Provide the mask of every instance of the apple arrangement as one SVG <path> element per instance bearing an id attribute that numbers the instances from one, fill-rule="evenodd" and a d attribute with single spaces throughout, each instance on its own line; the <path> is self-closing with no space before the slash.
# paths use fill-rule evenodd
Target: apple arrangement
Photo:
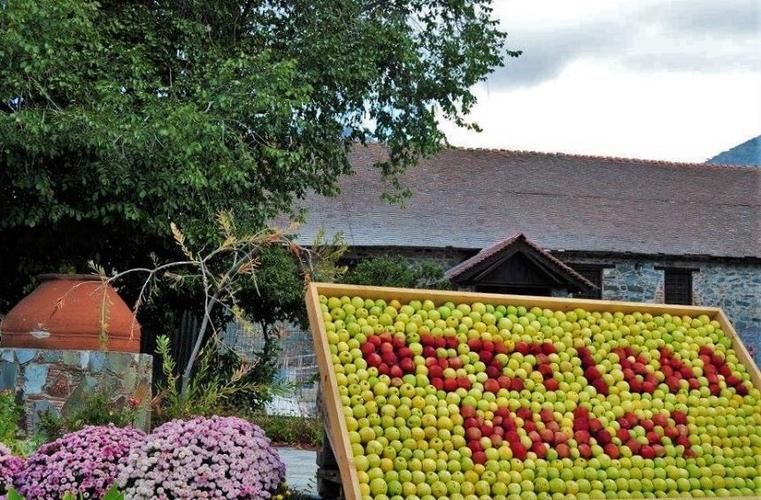
<path id="1" fill-rule="evenodd" d="M 454 500 L 533 498 L 607 498 L 710 496 L 761 496 L 761 396 L 718 323 L 705 316 L 691 317 L 640 313 L 565 311 L 475 303 L 459 304 L 414 300 L 407 303 L 351 297 L 319 297 L 336 381 L 363 498 L 387 500 L 444 498 Z"/>

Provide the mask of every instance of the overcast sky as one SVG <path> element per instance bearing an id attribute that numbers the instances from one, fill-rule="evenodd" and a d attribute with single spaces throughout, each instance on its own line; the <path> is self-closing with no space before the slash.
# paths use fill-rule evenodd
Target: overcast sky
<path id="1" fill-rule="evenodd" d="M 761 133 L 761 0 L 495 0 L 495 11 L 509 35 L 508 48 L 523 50 L 521 58 L 511 59 L 475 89 L 480 101 L 471 116 L 485 130 L 480 133 L 464 131 L 450 124 L 444 125 L 450 142 L 457 146 L 486 147 L 686 161 L 702 161 Z"/>

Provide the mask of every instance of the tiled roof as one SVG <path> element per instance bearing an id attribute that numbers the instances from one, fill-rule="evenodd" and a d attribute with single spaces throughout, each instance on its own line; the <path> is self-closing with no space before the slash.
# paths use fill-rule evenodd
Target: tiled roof
<path id="1" fill-rule="evenodd" d="M 421 162 L 402 176 L 402 182 L 414 192 L 404 207 L 388 204 L 379 197 L 390 188 L 371 165 L 386 155 L 382 145 L 357 147 L 351 158 L 357 174 L 341 179 L 342 194 L 335 198 L 311 196 L 302 203 L 307 210 L 307 222 L 298 230 L 300 242 L 310 244 L 321 227 L 329 233 L 342 232 L 349 246 L 449 247 L 480 250 L 507 234 L 523 232 L 550 250 L 728 257 L 761 257 L 761 168 L 697 164 L 499 150 L 449 149 Z"/>
<path id="2" fill-rule="evenodd" d="M 516 233 L 485 248 L 472 257 L 447 270 L 445 274 L 447 279 L 456 281 L 457 277 L 477 267 L 481 264 L 497 256 L 514 245 L 521 243 L 525 244 L 538 254 L 544 262 L 554 268 L 556 272 L 567 279 L 581 284 L 581 286 L 590 289 L 595 289 L 598 287 L 589 281 L 570 267 L 530 240 L 523 233 Z"/>

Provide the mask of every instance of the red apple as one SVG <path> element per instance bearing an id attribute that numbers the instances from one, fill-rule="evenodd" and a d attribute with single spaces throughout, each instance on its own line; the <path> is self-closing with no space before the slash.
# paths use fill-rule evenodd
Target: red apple
<path id="1" fill-rule="evenodd" d="M 375 345 L 372 343 L 368 341 L 368 342 L 363 343 L 360 348 L 360 349 L 365 356 L 375 352 Z"/>
<path id="2" fill-rule="evenodd" d="M 527 457 L 527 450 L 523 444 L 519 442 L 512 442 L 511 445 L 511 449 L 513 453 L 514 458 L 521 460 L 525 460 Z"/>
<path id="3" fill-rule="evenodd" d="M 415 363 L 414 363 L 413 359 L 409 358 L 405 358 L 400 361 L 400 366 L 402 370 L 406 373 L 414 373 L 416 369 Z"/>
<path id="4" fill-rule="evenodd" d="M 561 443 L 556 446 L 556 451 L 558 455 L 559 458 L 569 458 L 570 456 L 570 449 L 568 445 L 564 443 Z"/>
<path id="5" fill-rule="evenodd" d="M 589 430 L 593 433 L 597 433 L 604 428 L 603 427 L 603 426 L 599 419 L 594 418 L 589 421 Z"/>
<path id="6" fill-rule="evenodd" d="M 620 454 L 619 448 L 613 443 L 609 443 L 604 446 L 604 451 L 611 459 L 615 459 L 619 458 Z"/>
<path id="7" fill-rule="evenodd" d="M 541 431 L 540 432 L 541 440 L 546 443 L 549 444 L 553 444 L 554 442 L 555 433 L 554 432 L 546 428 Z"/>
<path id="8" fill-rule="evenodd" d="M 588 443 L 590 438 L 590 436 L 588 432 L 584 430 L 579 430 L 574 432 L 574 438 L 577 442 L 578 443 Z"/>
<path id="9" fill-rule="evenodd" d="M 555 378 L 551 378 L 546 380 L 545 379 L 544 384 L 545 388 L 549 391 L 557 391 L 559 387 L 559 383 Z"/>
<path id="10" fill-rule="evenodd" d="M 468 427 L 465 432 L 466 436 L 469 441 L 478 441 L 482 437 L 482 433 L 480 428 L 478 427 Z"/>
<path id="11" fill-rule="evenodd" d="M 626 446 L 628 446 L 634 454 L 639 454 L 641 446 L 639 442 L 638 442 L 633 438 L 626 442 Z"/>
<path id="12" fill-rule="evenodd" d="M 525 407 L 521 407 L 516 410 L 516 415 L 525 421 L 529 420 L 532 416 L 531 411 L 529 408 Z"/>
<path id="13" fill-rule="evenodd" d="M 535 442 L 532 446 L 531 450 L 536 454 L 538 458 L 544 458 L 546 455 L 546 445 L 540 442 Z"/>
<path id="14" fill-rule="evenodd" d="M 483 350 L 479 351 L 479 357 L 480 359 L 483 363 L 488 365 L 492 361 L 493 357 L 493 353 L 490 351 Z"/>
<path id="15" fill-rule="evenodd" d="M 600 445 L 606 445 L 610 443 L 611 443 L 612 438 L 608 430 L 603 429 L 601 430 L 595 434 L 595 437 Z"/>
<path id="16" fill-rule="evenodd" d="M 366 359 L 369 366 L 377 368 L 381 366 L 382 360 L 381 356 L 378 354 L 373 352 L 373 353 L 367 355 Z"/>
<path id="17" fill-rule="evenodd" d="M 462 368 L 464 364 L 463 365 L 463 360 L 458 357 L 452 357 L 448 359 L 449 365 L 450 368 L 457 369 Z"/>
<path id="18" fill-rule="evenodd" d="M 481 432 L 482 436 L 488 437 L 492 435 L 494 429 L 492 423 L 488 423 L 484 422 L 480 427 Z"/>
<path id="19" fill-rule="evenodd" d="M 487 392 L 496 393 L 500 390 L 500 385 L 496 379 L 492 378 L 488 379 L 484 382 L 484 390 Z"/>

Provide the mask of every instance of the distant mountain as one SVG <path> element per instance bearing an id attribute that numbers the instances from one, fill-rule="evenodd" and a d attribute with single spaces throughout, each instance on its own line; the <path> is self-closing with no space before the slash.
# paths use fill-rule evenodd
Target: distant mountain
<path id="1" fill-rule="evenodd" d="M 705 162 L 712 164 L 725 164 L 761 166 L 761 136 L 758 136 L 717 155 Z"/>

